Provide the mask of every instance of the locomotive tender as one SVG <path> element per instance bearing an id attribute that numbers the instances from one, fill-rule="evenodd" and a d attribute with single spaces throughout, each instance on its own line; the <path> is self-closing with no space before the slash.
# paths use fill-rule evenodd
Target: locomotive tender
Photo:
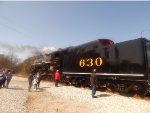
<path id="1" fill-rule="evenodd" d="M 112 40 L 106 39 L 100 39 L 83 44 L 78 46 L 70 47 L 56 51 L 51 53 L 51 65 L 54 69 L 58 69 L 60 70 L 62 74 L 61 81 L 67 83 L 69 83 L 77 85 L 90 85 L 89 78 L 91 73 L 93 69 L 97 69 L 97 73 L 98 81 L 99 85 L 104 86 L 104 85 L 108 88 L 114 91 L 128 92 L 134 90 L 132 91 L 137 91 L 137 93 L 147 94 L 150 90 L 150 41 L 144 38 L 140 38 L 132 40 L 131 40 L 118 43 L 114 43 Z"/>

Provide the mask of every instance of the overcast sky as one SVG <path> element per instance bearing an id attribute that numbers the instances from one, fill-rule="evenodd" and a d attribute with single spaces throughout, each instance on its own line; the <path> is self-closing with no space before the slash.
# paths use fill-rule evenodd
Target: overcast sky
<path id="1" fill-rule="evenodd" d="M 141 2 L 133 1 L 135 2 L 127 1 L 123 2 L 119 1 L 113 2 L 115 1 L 98 1 L 94 2 L 86 1 L 80 2 L 82 1 L 74 1 L 76 2 L 69 1 L 65 2 L 65 1 L 60 2 L 48 1 L 43 2 L 41 1 L 24 1 L 26 2 L 20 1 L 14 1 L 10 2 L 6 1 L 1 1 L 0 4 L 0 53 L 6 53 L 12 51 L 20 57 L 25 57 L 33 55 L 34 53 L 33 51 L 39 52 L 44 50 L 46 52 L 59 48 L 62 48 L 70 46 L 74 46 L 90 41 L 100 38 L 107 38 L 111 39 L 116 42 L 120 42 L 123 41 L 137 38 L 141 37 L 141 31 L 143 36 L 149 39 L 150 31 L 150 1 Z"/>

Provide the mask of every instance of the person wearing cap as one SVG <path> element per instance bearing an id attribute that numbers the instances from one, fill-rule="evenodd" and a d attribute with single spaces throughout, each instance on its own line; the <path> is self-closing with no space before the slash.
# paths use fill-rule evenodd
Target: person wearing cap
<path id="1" fill-rule="evenodd" d="M 93 71 L 90 77 L 91 86 L 92 92 L 92 98 L 96 98 L 95 93 L 96 95 L 96 86 L 97 80 L 96 73 L 96 69 L 93 69 Z"/>
<path id="2" fill-rule="evenodd" d="M 54 73 L 55 77 L 55 87 L 58 87 L 58 83 L 60 79 L 60 75 L 59 70 L 56 70 L 55 75 Z"/>

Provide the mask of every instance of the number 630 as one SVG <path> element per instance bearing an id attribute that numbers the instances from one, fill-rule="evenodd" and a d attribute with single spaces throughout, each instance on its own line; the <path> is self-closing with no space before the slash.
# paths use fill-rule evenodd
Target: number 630
<path id="1" fill-rule="evenodd" d="M 103 63 L 103 61 L 101 57 L 96 57 L 98 58 L 92 58 L 84 59 L 80 59 L 79 64 L 80 67 L 88 67 L 97 66 L 101 66 Z"/>

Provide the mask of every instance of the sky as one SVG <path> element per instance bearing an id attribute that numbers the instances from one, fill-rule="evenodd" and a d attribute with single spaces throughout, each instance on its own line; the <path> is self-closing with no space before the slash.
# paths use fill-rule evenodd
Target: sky
<path id="1" fill-rule="evenodd" d="M 94 40 L 104 38 L 111 39 L 116 43 L 137 38 L 143 37 L 150 39 L 150 1 L 94 1 L 96 2 L 88 1 L 0 1 L 0 54 L 6 54 L 12 52 L 20 58 L 24 59 L 35 54 L 42 52 L 46 53 L 59 48 L 64 48 L 70 46 L 75 46 Z"/>

